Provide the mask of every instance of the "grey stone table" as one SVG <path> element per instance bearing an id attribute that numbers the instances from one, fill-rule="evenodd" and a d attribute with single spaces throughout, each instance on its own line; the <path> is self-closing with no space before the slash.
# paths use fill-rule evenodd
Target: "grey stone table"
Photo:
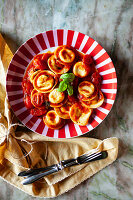
<path id="1" fill-rule="evenodd" d="M 115 136 L 120 139 L 120 146 L 119 159 L 115 162 L 91 178 L 62 196 L 55 198 L 59 200 L 101 200 L 108 199 L 113 200 L 118 199 L 129 200 L 133 199 L 133 0 L 54 0 L 0 0 L 0 30 L 13 52 L 15 52 L 20 45 L 32 36 L 44 31 L 53 29 L 62 28 L 75 30 L 86 34 L 93 38 L 104 47 L 111 57 L 116 68 L 118 80 L 118 91 L 116 100 L 112 110 L 106 119 L 95 130 L 85 136 L 97 137 L 95 138 L 103 139 L 108 137 Z M 23 200 L 38 199 L 30 196 L 9 185 L 2 180 L 0 180 L 0 200 Z"/>

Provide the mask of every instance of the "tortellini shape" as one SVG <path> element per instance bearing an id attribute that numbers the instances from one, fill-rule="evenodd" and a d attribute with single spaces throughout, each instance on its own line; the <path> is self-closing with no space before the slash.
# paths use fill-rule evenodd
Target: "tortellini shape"
<path id="1" fill-rule="evenodd" d="M 29 65 L 26 71 L 26 81 L 29 82 L 30 80 L 31 90 L 29 94 L 28 94 L 31 99 L 32 107 L 33 112 L 31 112 L 33 116 L 39 116 L 38 113 L 43 117 L 43 121 L 49 128 L 54 129 L 59 129 L 63 127 L 67 121 L 72 120 L 76 124 L 82 126 L 86 126 L 92 113 L 93 109 L 100 107 L 104 103 L 104 98 L 103 94 L 100 90 L 101 79 L 96 68 L 93 60 L 90 55 L 84 54 L 80 52 L 73 47 L 69 45 L 63 45 L 57 47 L 53 52 L 49 52 L 40 54 L 34 57 L 32 61 Z M 72 81 L 71 78 L 62 78 L 61 75 L 69 72 L 73 74 L 75 78 Z M 67 87 L 65 91 L 64 88 L 58 91 L 59 86 L 61 81 L 65 81 L 67 83 Z M 73 93 L 71 96 L 69 91 L 71 85 L 71 89 Z M 27 95 L 28 83 L 26 93 L 24 88 L 25 95 Z M 63 92 L 58 92 L 62 90 Z M 46 112 L 43 111 L 46 110 Z"/>
<path id="2" fill-rule="evenodd" d="M 66 119 L 70 119 L 70 114 L 69 116 L 70 109 L 72 105 L 72 103 L 68 101 L 62 106 L 57 108 L 54 108 L 55 111 L 61 118 Z"/>
<path id="3" fill-rule="evenodd" d="M 37 90 L 33 89 L 31 93 L 31 100 L 33 96 L 33 95 L 38 92 Z"/>
<path id="4" fill-rule="evenodd" d="M 85 106 L 80 102 L 78 103 L 76 103 L 73 105 L 72 106 L 70 109 L 70 119 L 76 124 L 83 126 L 87 125 L 91 114 L 92 114 L 92 109 L 90 108 L 88 108 Z"/>
<path id="5" fill-rule="evenodd" d="M 41 93 L 37 91 L 34 89 L 33 90 L 31 93 L 31 103 L 32 103 L 34 107 L 45 108 L 44 102 L 47 101 L 48 101 L 48 93 Z"/>
<path id="6" fill-rule="evenodd" d="M 80 100 L 85 101 L 89 101 L 95 98 L 98 92 L 98 88 L 90 82 L 88 81 L 84 81 L 80 83 L 78 87 L 79 97 Z"/>
<path id="7" fill-rule="evenodd" d="M 47 99 L 48 99 L 46 95 L 48 94 L 46 93 L 41 93 L 34 89 L 33 89 L 31 93 L 31 102 L 33 106 L 40 109 L 41 107 L 42 109 L 45 108 L 45 105 L 41 105 L 45 102 L 43 101 L 47 101 Z"/>
<path id="8" fill-rule="evenodd" d="M 55 57 L 53 54 L 48 60 L 48 65 L 51 70 L 52 71 L 57 74 L 62 74 L 68 72 L 71 66 L 72 65 L 64 65 L 60 63 L 59 62 Z"/>
<path id="9" fill-rule="evenodd" d="M 29 74 L 29 79 L 32 84 L 33 84 L 33 83 L 35 76 L 42 70 L 36 70 L 38 71 L 31 70 Z"/>
<path id="10" fill-rule="evenodd" d="M 45 117 L 43 117 L 43 120 L 44 122 L 49 128 L 54 129 L 58 129 L 62 128 L 65 124 L 65 120 L 59 117 L 59 115 L 57 115 L 57 113 L 53 110 L 49 111 L 48 111 Z"/>
<path id="11" fill-rule="evenodd" d="M 97 95 L 93 100 L 89 101 L 82 101 L 82 103 L 86 106 L 90 108 L 93 108 L 94 109 L 99 107 L 103 104 L 104 100 L 104 96 L 102 92 L 100 90 Z"/>
<path id="12" fill-rule="evenodd" d="M 73 51 L 68 49 L 63 48 L 59 53 L 59 56 L 60 60 L 66 63 L 72 63 L 74 61 L 75 57 L 75 55 Z"/>
<path id="13" fill-rule="evenodd" d="M 80 94 L 86 96 L 84 97 L 89 97 L 94 93 L 95 87 L 92 83 L 87 81 L 84 81 L 80 83 L 78 87 L 78 90 Z"/>
<path id="14" fill-rule="evenodd" d="M 75 51 L 74 53 L 73 48 L 67 45 L 62 45 L 64 46 L 60 46 L 55 50 L 54 54 L 56 58 L 60 63 L 65 64 L 69 64 L 73 63 L 73 62 L 75 59 Z"/>
<path id="15" fill-rule="evenodd" d="M 48 70 L 42 70 L 42 71 L 38 73 L 35 77 L 33 81 L 33 85 L 36 90 L 43 93 L 47 93 L 53 90 L 53 89 L 56 85 L 58 83 L 58 79 L 56 75 L 52 72 Z"/>
<path id="16" fill-rule="evenodd" d="M 80 77 L 81 78 L 85 77 L 89 74 L 90 70 L 90 68 L 89 68 L 81 61 L 77 62 L 76 62 L 73 68 L 73 72 L 75 75 L 76 76 Z"/>
<path id="17" fill-rule="evenodd" d="M 54 90 L 50 92 L 49 97 L 50 106 L 53 107 L 61 107 L 67 100 L 66 96 L 64 92 L 60 92 L 56 89 L 54 89 Z"/>

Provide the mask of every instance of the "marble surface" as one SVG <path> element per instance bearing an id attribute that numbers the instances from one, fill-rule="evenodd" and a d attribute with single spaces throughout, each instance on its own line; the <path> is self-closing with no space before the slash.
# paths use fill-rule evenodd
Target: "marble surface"
<path id="1" fill-rule="evenodd" d="M 59 28 L 65 28 L 79 31 L 88 35 L 93 38 L 104 47 L 111 57 L 116 68 L 118 79 L 118 91 L 116 100 L 112 110 L 106 119 L 95 130 L 85 136 L 87 136 L 102 139 L 113 136 L 119 137 L 120 142 L 119 158 L 112 164 L 91 178 L 65 194 L 55 199 L 61 200 L 102 200 L 106 199 L 113 200 L 133 200 L 133 119 L 133 0 L 62 0 L 13 0 L 0 0 L 0 31 L 14 53 L 21 44 L 34 35 L 44 31 Z M 22 192 L 0 179 L 0 200 L 27 200 L 36 199 Z"/>

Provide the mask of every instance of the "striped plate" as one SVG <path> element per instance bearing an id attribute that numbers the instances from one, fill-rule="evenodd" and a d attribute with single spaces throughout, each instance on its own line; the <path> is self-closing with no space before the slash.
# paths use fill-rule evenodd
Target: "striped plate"
<path id="1" fill-rule="evenodd" d="M 13 58 L 9 66 L 7 74 L 6 83 L 7 95 L 11 106 L 14 112 L 21 122 L 34 132 L 50 137 L 55 138 L 69 138 L 78 136 L 90 131 L 100 124 L 109 113 L 115 100 L 117 89 L 117 79 L 115 69 L 111 59 L 105 50 L 93 39 L 79 32 L 74 31 L 70 30 L 64 30 L 58 29 L 60 30 L 51 30 L 37 35 L 30 39 L 26 42 L 18 49 Z M 22 80 L 27 66 L 36 54 L 44 52 L 53 47 L 63 45 L 67 44 L 72 46 L 82 52 L 86 54 L 90 54 L 96 62 L 96 67 L 103 79 L 101 89 L 105 96 L 105 100 L 101 107 L 95 109 L 95 113 L 92 117 L 91 122 L 86 126 L 79 126 L 70 121 L 66 126 L 59 130 L 53 130 L 47 127 L 43 122 L 41 118 L 33 116 L 29 113 L 29 110 L 25 106 L 23 102 L 23 93 L 21 85 Z"/>

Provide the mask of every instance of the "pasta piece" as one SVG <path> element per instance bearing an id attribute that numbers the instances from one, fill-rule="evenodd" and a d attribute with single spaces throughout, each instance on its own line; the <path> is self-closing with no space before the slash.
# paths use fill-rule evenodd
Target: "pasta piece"
<path id="1" fill-rule="evenodd" d="M 33 96 L 33 95 L 38 92 L 37 90 L 33 89 L 31 93 L 31 100 Z"/>
<path id="2" fill-rule="evenodd" d="M 85 97 L 87 96 L 81 95 L 79 94 L 78 98 L 80 99 L 78 100 L 85 101 L 90 101 L 94 99 L 95 98 L 96 98 L 98 91 L 98 89 L 97 86 L 94 92 L 90 97 Z"/>
<path id="3" fill-rule="evenodd" d="M 62 45 L 64 46 L 60 46 L 55 50 L 54 54 L 57 60 L 61 62 L 63 64 L 72 64 L 75 59 L 76 54 L 75 56 L 75 50 L 71 47 L 67 45 Z"/>
<path id="4" fill-rule="evenodd" d="M 72 103 L 68 101 L 67 102 L 67 103 L 60 107 L 56 108 L 54 108 L 55 111 L 61 118 L 66 119 L 70 119 L 69 112 L 72 105 Z"/>
<path id="5" fill-rule="evenodd" d="M 59 56 L 60 60 L 66 63 L 72 63 L 74 61 L 75 57 L 75 55 L 73 51 L 68 49 L 64 49 L 64 48 L 59 52 Z"/>
<path id="6" fill-rule="evenodd" d="M 34 88 L 38 91 L 43 93 L 47 93 L 53 90 L 53 89 L 56 85 L 58 81 L 58 79 L 56 75 L 52 72 L 48 70 L 44 70 L 40 72 L 35 76 L 33 83 Z"/>
<path id="7" fill-rule="evenodd" d="M 84 97 L 89 97 L 93 94 L 95 90 L 95 86 L 90 82 L 86 81 L 84 81 L 80 83 L 78 87 L 78 90 L 80 94 L 86 96 Z"/>
<path id="8" fill-rule="evenodd" d="M 31 70 L 29 76 L 30 82 L 33 83 L 35 76 L 40 72 L 42 71 L 40 70 L 36 70 L 38 71 Z"/>
<path id="9" fill-rule="evenodd" d="M 100 91 L 99 90 L 98 94 L 93 100 L 89 101 L 84 101 L 86 102 L 82 101 L 82 102 L 84 105 L 90 108 L 97 108 L 101 106 L 103 104 L 104 100 L 104 96 L 102 92 Z"/>
<path id="10" fill-rule="evenodd" d="M 44 102 L 45 101 L 43 93 L 38 92 L 36 93 L 32 96 L 31 103 L 32 101 L 32 103 L 35 107 L 39 107 L 42 106 L 42 105 Z"/>
<path id="11" fill-rule="evenodd" d="M 80 100 L 85 101 L 89 101 L 95 98 L 98 92 L 98 88 L 92 84 L 93 83 L 86 81 L 84 81 L 80 83 L 78 87 L 79 97 Z"/>
<path id="12" fill-rule="evenodd" d="M 60 63 L 58 61 L 55 57 L 54 55 L 52 56 L 48 59 L 48 65 L 51 70 L 55 73 L 58 74 L 62 74 L 68 72 L 71 66 L 69 65 L 67 65 L 67 66 Z"/>
<path id="13" fill-rule="evenodd" d="M 85 77 L 89 74 L 90 70 L 90 68 L 85 65 L 81 60 L 80 62 L 78 62 L 74 65 L 73 70 L 73 74 L 74 72 L 75 76 L 77 76 L 81 78 Z"/>
<path id="14" fill-rule="evenodd" d="M 94 109 L 99 107 L 103 104 L 104 100 L 103 94 L 100 90 L 101 86 L 101 77 L 95 67 L 95 63 L 92 57 L 89 55 L 81 53 L 73 47 L 69 45 L 63 45 L 56 48 L 54 52 L 49 52 L 36 55 L 28 66 L 25 74 L 23 80 L 22 86 L 24 95 L 26 97 L 26 101 L 24 97 L 24 102 L 28 109 L 30 109 L 30 113 L 34 116 L 42 116 L 44 122 L 49 128 L 54 129 L 58 129 L 62 128 L 65 124 L 66 119 L 70 119 L 76 124 L 83 126 L 87 125 L 90 117 Z M 60 78 L 61 74 L 69 72 L 75 74 L 75 78 L 72 82 L 70 78 Z M 67 83 L 66 88 L 62 84 L 61 93 L 57 89 L 58 79 Z M 71 88 L 71 93 L 69 92 Z"/>
<path id="15" fill-rule="evenodd" d="M 50 106 L 53 107 L 61 107 L 64 103 L 65 105 L 65 103 L 67 100 L 66 96 L 64 92 L 60 92 L 56 89 L 54 89 L 51 93 L 50 91 L 49 98 Z"/>
<path id="16" fill-rule="evenodd" d="M 52 103 L 60 103 L 64 100 L 65 96 L 65 93 L 64 92 L 60 92 L 56 89 L 54 89 L 51 93 L 50 91 L 49 97 L 49 101 Z"/>
<path id="17" fill-rule="evenodd" d="M 33 89 L 31 93 L 31 102 L 34 107 L 41 109 L 46 109 L 47 108 L 46 103 L 47 105 L 49 101 L 48 97 L 48 93 L 41 93 L 34 89 Z"/>
<path id="18" fill-rule="evenodd" d="M 47 113 L 45 117 L 43 117 L 44 124 L 45 123 L 49 128 L 54 129 L 58 129 L 62 128 L 65 124 L 65 120 L 59 117 L 59 115 L 57 115 L 57 113 L 53 110 L 52 110 L 48 112 Z"/>
<path id="19" fill-rule="evenodd" d="M 73 122 L 79 125 L 84 126 L 88 124 L 88 121 L 92 112 L 92 109 L 88 108 L 84 106 L 79 102 L 80 103 L 75 103 L 70 109 L 70 117 Z"/>

